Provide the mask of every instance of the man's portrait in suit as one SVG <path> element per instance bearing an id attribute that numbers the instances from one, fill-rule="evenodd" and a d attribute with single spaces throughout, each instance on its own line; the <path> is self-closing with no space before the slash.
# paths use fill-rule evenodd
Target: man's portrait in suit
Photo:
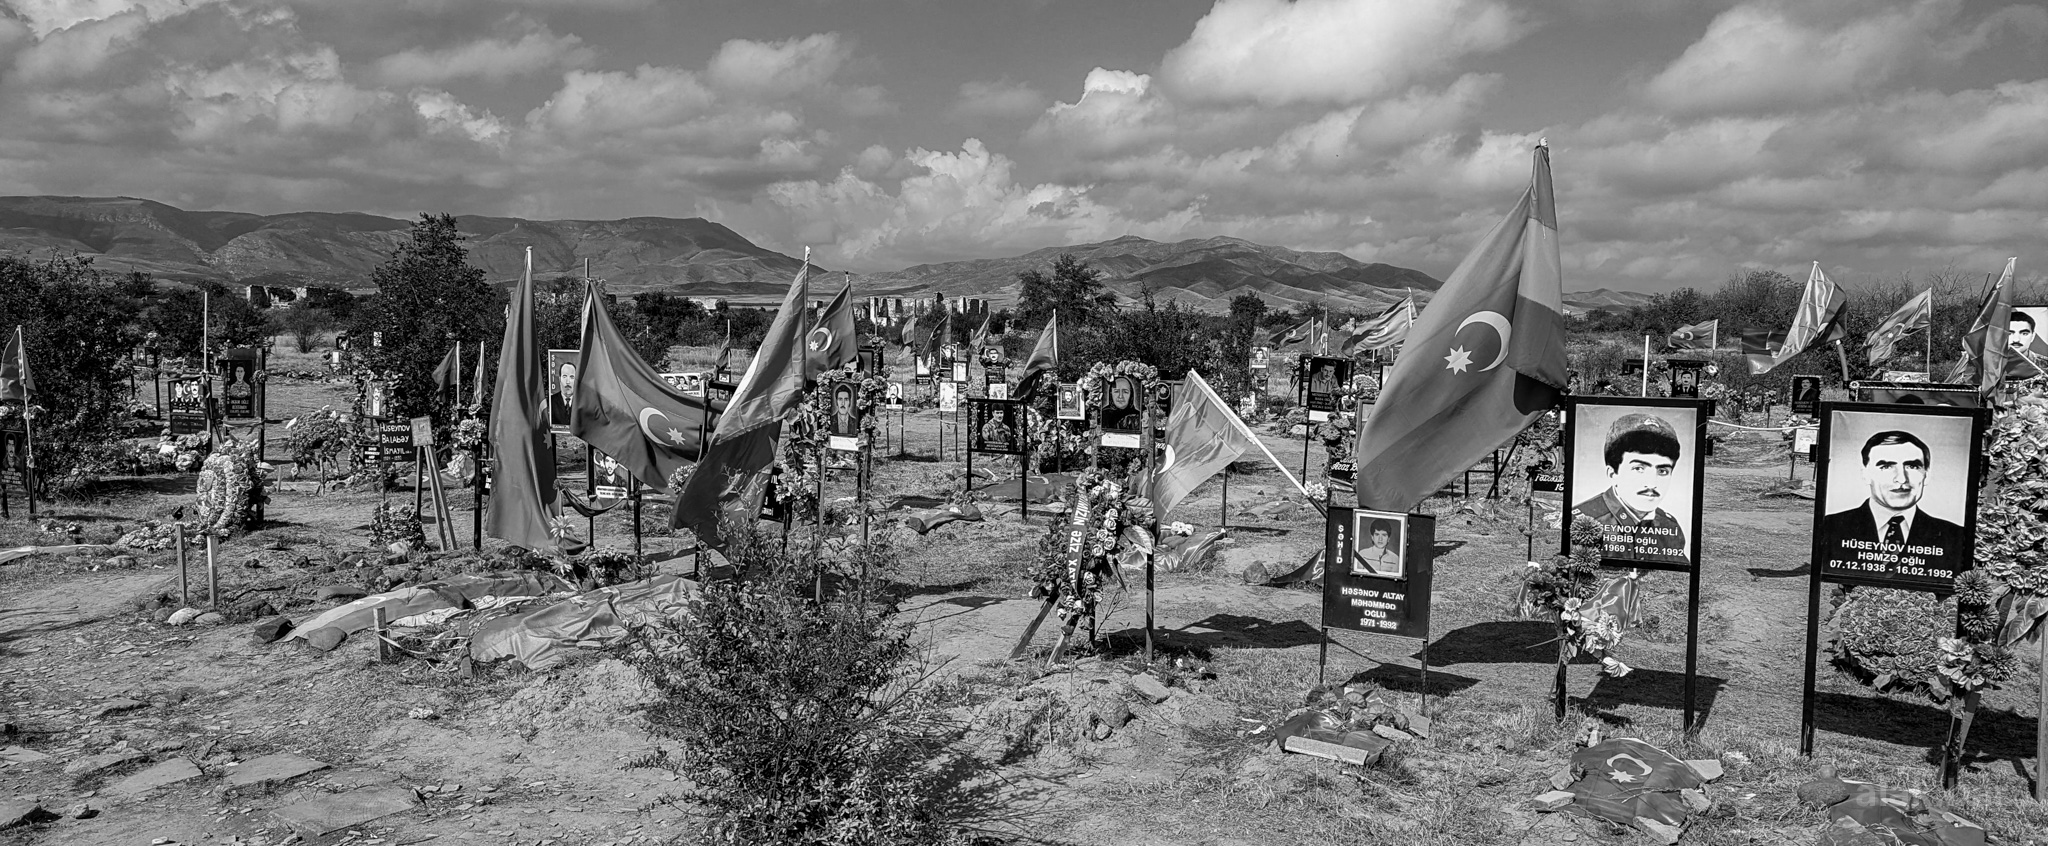
<path id="1" fill-rule="evenodd" d="M 549 367 L 548 394 L 547 404 L 550 426 L 559 429 L 566 429 L 570 426 L 571 409 L 579 376 L 576 361 L 579 350 L 548 350 Z"/>
<path id="2" fill-rule="evenodd" d="M 1886 430 L 1870 436 L 1861 447 L 1858 480 L 1868 489 L 1865 501 L 1855 507 L 1824 516 L 1821 530 L 1827 537 L 1879 542 L 1886 547 L 1935 548 L 1930 554 L 1940 557 L 1966 540 L 1963 526 L 1925 512 L 1921 507 L 1927 491 L 1927 478 L 1933 457 L 1925 441 L 1905 430 Z"/>
<path id="3" fill-rule="evenodd" d="M 1826 420 L 1825 489 L 1817 504 L 1816 566 L 1823 576 L 1937 590 L 1953 589 L 1955 576 L 1970 567 L 1976 536 L 1967 524 L 1977 468 L 1971 457 L 1978 419 L 1925 406 L 1927 412 L 1880 412 L 1837 409 Z"/>

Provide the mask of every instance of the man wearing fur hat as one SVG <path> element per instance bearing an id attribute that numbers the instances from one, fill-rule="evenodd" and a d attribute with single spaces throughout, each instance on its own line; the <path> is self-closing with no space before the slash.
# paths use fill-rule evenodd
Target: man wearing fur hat
<path id="1" fill-rule="evenodd" d="M 1690 564 L 1687 542 L 1679 519 L 1660 507 L 1670 484 L 1682 449 L 1676 431 L 1666 420 L 1646 413 L 1629 413 L 1618 418 L 1609 430 L 1602 456 L 1610 485 L 1597 496 L 1573 505 L 1572 518 L 1584 515 L 1604 527 L 1604 554 L 1607 558 L 1651 563 Z"/>

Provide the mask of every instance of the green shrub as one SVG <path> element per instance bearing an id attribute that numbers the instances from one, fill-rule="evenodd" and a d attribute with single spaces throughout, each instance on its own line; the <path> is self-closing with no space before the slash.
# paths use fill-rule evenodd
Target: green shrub
<path id="1" fill-rule="evenodd" d="M 750 580 L 708 583 L 686 613 L 639 627 L 624 656 L 651 681 L 660 699 L 645 710 L 654 733 L 678 744 L 640 762 L 687 776 L 690 796 L 706 818 L 704 842 L 724 844 L 938 844 L 964 842 L 969 799 L 961 758 L 945 749 L 961 732 L 945 720 L 926 664 L 892 611 L 840 595 L 820 604 L 813 600 L 814 573 L 809 563 L 782 553 L 779 539 L 736 525 L 727 528 L 727 556 Z"/>

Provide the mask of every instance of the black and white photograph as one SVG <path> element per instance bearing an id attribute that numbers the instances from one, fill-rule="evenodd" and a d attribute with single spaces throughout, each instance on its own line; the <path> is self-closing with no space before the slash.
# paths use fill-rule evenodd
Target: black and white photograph
<path id="1" fill-rule="evenodd" d="M 1099 416 L 1099 425 L 1102 430 L 1114 432 L 1138 432 L 1142 424 L 1142 401 L 1144 397 L 1143 387 L 1137 376 L 1119 375 L 1110 380 Z"/>
<path id="2" fill-rule="evenodd" d="M 961 395 L 959 382 L 943 381 L 937 385 L 937 410 L 942 413 L 957 413 L 959 409 L 959 402 Z"/>
<path id="3" fill-rule="evenodd" d="M 1060 383 L 1055 398 L 1055 419 L 1066 420 L 1086 420 L 1085 398 L 1079 386 L 1074 383 Z"/>
<path id="4" fill-rule="evenodd" d="M 1811 417 L 1817 414 L 1821 395 L 1821 377 L 1813 375 L 1797 375 L 1792 378 L 1789 401 L 1791 413 Z"/>
<path id="5" fill-rule="evenodd" d="M 1603 527 L 1603 559 L 1619 565 L 1682 570 L 1694 565 L 1699 522 L 1698 497 L 1704 465 L 1700 433 L 1703 417 L 1695 401 L 1620 399 L 1611 401 L 1583 400 L 1572 405 L 1568 418 L 1566 500 L 1571 504 L 1560 547 L 1568 551 L 1570 524 L 1583 515 Z"/>
<path id="6" fill-rule="evenodd" d="M 1250 368 L 1257 370 L 1266 369 L 1269 365 L 1271 349 L 1265 346 L 1256 346 L 1251 349 L 1249 363 Z"/>
<path id="7" fill-rule="evenodd" d="M 388 415 L 387 392 L 387 384 L 380 380 L 372 380 L 365 383 L 364 392 L 364 413 L 367 418 L 382 419 Z"/>
<path id="8" fill-rule="evenodd" d="M 570 425 L 571 411 L 578 382 L 577 362 L 579 351 L 574 349 L 549 349 L 548 354 L 548 396 L 547 403 L 549 424 L 554 429 L 566 431 Z"/>
<path id="9" fill-rule="evenodd" d="M 1317 356 L 1305 356 L 1300 360 L 1307 377 L 1301 381 L 1302 403 L 1308 412 L 1309 419 L 1314 422 L 1327 421 L 1334 412 L 1339 411 L 1338 390 L 1348 382 L 1352 363 L 1346 359 Z"/>
<path id="10" fill-rule="evenodd" d="M 886 386 L 883 403 L 884 407 L 890 410 L 898 410 L 903 408 L 905 403 L 906 387 L 904 383 L 897 381 L 892 381 Z"/>
<path id="11" fill-rule="evenodd" d="M 2029 377 L 2048 372 L 2048 305 L 2014 305 L 2009 315 L 2007 341 L 2008 355 L 2024 364 L 2008 364 L 2009 376 Z"/>
<path id="12" fill-rule="evenodd" d="M 969 381 L 969 364 L 965 361 L 957 360 L 950 363 L 950 381 L 956 384 L 963 385 Z"/>
<path id="13" fill-rule="evenodd" d="M 1000 399 L 970 398 L 968 402 L 967 427 L 968 448 L 973 452 L 999 454 L 1021 454 L 1024 450 L 1023 407 L 1021 402 Z"/>
<path id="14" fill-rule="evenodd" d="M 1700 360 L 1673 359 L 1668 362 L 1670 376 L 1667 388 L 1669 396 L 1676 398 L 1698 398 L 1702 372 L 1708 362 Z"/>
<path id="15" fill-rule="evenodd" d="M 670 372 L 660 374 L 665 383 L 679 392 L 691 396 L 703 396 L 707 389 L 708 381 L 708 374 L 700 371 L 690 371 L 688 372 Z"/>
<path id="16" fill-rule="evenodd" d="M 1353 547 L 1348 566 L 1352 575 L 1397 579 L 1404 578 L 1403 553 L 1407 514 L 1361 510 L 1353 511 Z"/>
<path id="17" fill-rule="evenodd" d="M 1977 463 L 1971 460 L 1982 437 L 1978 414 L 1966 409 L 1833 403 L 1824 408 L 1820 446 L 1824 454 L 1814 526 L 1816 571 L 1826 580 L 1936 591 L 1952 590 L 1956 576 L 1971 566 L 1975 537 L 1971 522 L 1977 487 Z"/>
<path id="18" fill-rule="evenodd" d="M 913 376 L 920 378 L 928 378 L 932 376 L 934 364 L 932 356 L 927 355 L 915 355 L 913 359 Z"/>
<path id="19" fill-rule="evenodd" d="M 857 387 L 849 382 L 840 382 L 830 389 L 829 433 L 838 436 L 855 436 L 859 434 L 860 424 L 860 415 L 857 400 Z"/>

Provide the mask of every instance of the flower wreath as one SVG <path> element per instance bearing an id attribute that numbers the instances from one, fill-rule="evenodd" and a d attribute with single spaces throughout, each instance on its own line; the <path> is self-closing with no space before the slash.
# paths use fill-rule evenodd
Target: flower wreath
<path id="1" fill-rule="evenodd" d="M 1639 603 L 1637 584 L 1642 572 L 1635 569 L 1619 575 L 1604 575 L 1601 565 L 1602 527 L 1591 519 L 1580 515 L 1571 523 L 1571 553 L 1557 555 L 1547 562 L 1529 562 L 1521 574 L 1523 584 L 1517 602 L 1517 614 L 1525 618 L 1553 618 L 1560 625 L 1560 662 L 1568 662 L 1583 651 L 1600 660 L 1602 674 L 1620 677 L 1632 670 L 1611 654 L 1626 630 L 1637 622 Z"/>
<path id="2" fill-rule="evenodd" d="M 224 538 L 235 536 L 247 528 L 257 509 L 267 501 L 264 486 L 266 468 L 257 461 L 257 441 L 242 443 L 229 441 L 225 450 L 214 453 L 203 462 L 197 485 L 197 500 L 200 530 Z"/>
<path id="3" fill-rule="evenodd" d="M 1342 412 L 1331 414 L 1329 421 L 1315 424 L 1315 433 L 1324 444 L 1326 449 L 1326 471 L 1331 466 L 1348 458 L 1355 442 L 1356 430 L 1355 415 Z"/>
<path id="4" fill-rule="evenodd" d="M 2011 678 L 2020 664 L 2010 647 L 2042 635 L 2048 616 L 2048 484 L 2048 379 L 2037 378 L 2015 383 L 2017 399 L 1996 413 L 1985 440 L 1988 483 L 1976 511 L 1975 567 L 1957 575 L 1955 595 L 1945 600 L 1926 593 L 1863 587 L 1845 590 L 1835 608 L 1834 666 L 1878 691 L 1916 693 L 1934 702 L 1964 701 Z"/>
<path id="5" fill-rule="evenodd" d="M 1091 443 L 1085 431 L 1078 431 L 1077 427 L 1068 424 L 1081 422 L 1060 419 L 1041 410 L 1036 403 L 1025 408 L 1027 439 L 1030 457 L 1036 466 L 1044 466 L 1050 459 L 1065 465 L 1077 458 L 1084 457 Z"/>
<path id="6" fill-rule="evenodd" d="M 1101 362 L 1094 363 L 1079 379 L 1078 386 L 1085 398 L 1089 408 L 1101 408 L 1105 406 L 1108 388 L 1112 381 L 1119 376 L 1132 376 L 1137 378 L 1142 386 L 1148 386 L 1158 380 L 1158 369 L 1148 364 L 1124 359 L 1113 365 Z M 1137 401 L 1142 402 L 1146 399 L 1140 396 Z"/>
<path id="7" fill-rule="evenodd" d="M 1106 581 L 1115 575 L 1115 555 L 1129 515 L 1132 492 L 1127 486 L 1098 471 L 1090 470 L 1077 477 L 1069 499 L 1073 504 L 1065 517 L 1050 522 L 1033 567 L 1033 597 L 1057 597 L 1057 609 L 1063 622 L 1094 613 Z M 1083 533 L 1081 554 L 1073 561 L 1067 555 L 1072 534 L 1077 528 Z M 1088 523 L 1082 527 L 1072 526 L 1072 514 L 1085 512 Z"/>

